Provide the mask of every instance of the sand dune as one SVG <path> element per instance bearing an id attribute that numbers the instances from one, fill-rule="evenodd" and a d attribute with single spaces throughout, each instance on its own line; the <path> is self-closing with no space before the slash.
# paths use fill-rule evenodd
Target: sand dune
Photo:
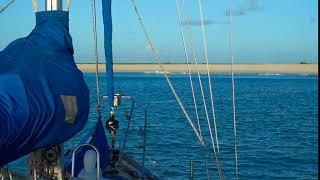
<path id="1" fill-rule="evenodd" d="M 234 67 L 234 73 L 253 74 L 314 74 L 318 75 L 318 64 L 235 64 Z M 114 72 L 132 72 L 153 73 L 162 73 L 160 66 L 156 64 L 114 64 Z M 164 64 L 165 73 L 181 73 L 188 72 L 187 65 L 183 64 Z M 208 66 L 211 73 L 231 73 L 231 66 L 226 64 L 212 64 Z M 95 64 L 77 64 L 78 68 L 83 72 L 95 72 Z M 202 64 L 197 67 L 201 73 L 207 73 L 206 64 Z M 105 64 L 99 64 L 99 71 L 104 73 L 105 69 Z M 191 72 L 196 73 L 196 65 L 192 64 L 194 65 L 190 65 L 191 69 Z"/>

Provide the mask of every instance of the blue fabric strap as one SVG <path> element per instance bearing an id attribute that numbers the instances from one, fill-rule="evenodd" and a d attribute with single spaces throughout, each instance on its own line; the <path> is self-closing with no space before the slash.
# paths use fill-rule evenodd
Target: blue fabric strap
<path id="1" fill-rule="evenodd" d="M 112 45 L 112 21 L 111 4 L 111 0 L 102 0 L 102 11 L 103 15 L 104 31 L 104 45 L 105 49 L 106 67 L 107 86 L 108 90 L 107 94 L 108 96 L 108 108 L 110 111 L 112 106 L 113 108 L 114 98 L 114 84 L 113 65 Z"/>

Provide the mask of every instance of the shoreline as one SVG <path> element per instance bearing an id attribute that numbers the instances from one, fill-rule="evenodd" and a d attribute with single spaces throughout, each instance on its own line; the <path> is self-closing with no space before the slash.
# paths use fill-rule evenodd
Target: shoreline
<path id="1" fill-rule="evenodd" d="M 235 64 L 233 67 L 234 73 L 241 74 L 299 74 L 318 75 L 318 64 Z M 159 65 L 157 64 L 114 64 L 114 72 L 133 73 L 163 73 Z M 188 69 L 186 64 L 163 64 L 165 71 L 164 73 L 187 73 Z M 209 69 L 210 73 L 216 73 L 227 74 L 231 73 L 231 65 L 227 64 L 210 64 Z M 77 66 L 82 72 L 86 73 L 90 73 L 95 72 L 96 66 L 95 64 L 77 64 Z M 200 73 L 207 73 L 207 68 L 206 64 L 199 64 L 198 69 Z M 196 64 L 190 64 L 191 73 L 197 73 Z M 105 72 L 105 64 L 99 64 L 99 72 Z"/>

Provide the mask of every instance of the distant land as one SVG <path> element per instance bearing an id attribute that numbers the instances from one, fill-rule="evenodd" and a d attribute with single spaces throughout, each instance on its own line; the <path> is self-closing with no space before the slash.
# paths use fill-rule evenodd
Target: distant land
<path id="1" fill-rule="evenodd" d="M 233 69 L 234 73 L 241 74 L 303 74 L 318 75 L 318 64 L 234 64 Z M 162 72 L 160 67 L 158 64 L 132 63 L 125 63 L 121 64 L 114 64 L 114 72 L 122 72 L 159 73 L 187 73 L 188 69 L 186 64 L 162 64 L 166 72 Z M 231 64 L 209 64 L 209 71 L 212 73 L 231 73 Z M 95 72 L 96 67 L 95 64 L 88 64 L 90 63 L 82 64 L 77 64 L 79 69 L 83 72 Z M 207 68 L 206 64 L 199 64 L 198 69 L 200 73 L 207 73 Z M 190 64 L 190 68 L 192 73 L 196 73 L 197 69 L 195 64 Z M 99 64 L 99 72 L 105 72 L 105 64 Z"/>

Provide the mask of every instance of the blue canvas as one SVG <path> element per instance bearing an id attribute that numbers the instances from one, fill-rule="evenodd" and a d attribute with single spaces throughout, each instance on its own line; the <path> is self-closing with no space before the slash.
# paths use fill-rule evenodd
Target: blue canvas
<path id="1" fill-rule="evenodd" d="M 4 50 L 0 52 L 0 161 L 0 167 L 40 148 L 58 144 L 68 140 L 83 128 L 87 121 L 90 106 L 89 99 L 89 91 L 87 86 L 84 81 L 83 74 L 78 70 L 74 61 L 72 40 L 69 31 L 69 16 L 68 12 L 62 11 L 36 12 L 36 27 L 27 37 L 19 39 L 9 44 Z M 73 108 L 73 121 L 66 121 L 69 110 L 61 96 L 74 98 L 72 107 L 76 107 L 76 112 Z"/>
<path id="2" fill-rule="evenodd" d="M 113 106 L 114 100 L 114 82 L 113 67 L 113 63 L 112 44 L 112 17 L 111 4 L 111 0 L 102 0 L 102 9 L 104 28 L 104 46 L 105 50 L 106 66 L 107 89 L 108 89 L 107 93 L 108 97 L 108 108 L 106 109 L 110 110 Z"/>

